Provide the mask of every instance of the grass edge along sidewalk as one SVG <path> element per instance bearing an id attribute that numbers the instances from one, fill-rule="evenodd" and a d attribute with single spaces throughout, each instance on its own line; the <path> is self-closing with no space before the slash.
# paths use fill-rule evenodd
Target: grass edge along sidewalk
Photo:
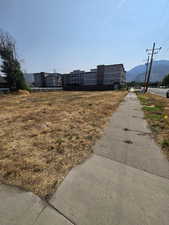
<path id="1" fill-rule="evenodd" d="M 147 120 L 150 127 L 157 143 L 160 145 L 163 151 L 167 156 L 167 157 L 169 161 L 169 100 L 166 98 L 152 94 L 148 93 L 146 94 L 142 94 L 138 93 L 137 95 L 143 107 L 142 106 L 145 115 L 145 119 Z"/>

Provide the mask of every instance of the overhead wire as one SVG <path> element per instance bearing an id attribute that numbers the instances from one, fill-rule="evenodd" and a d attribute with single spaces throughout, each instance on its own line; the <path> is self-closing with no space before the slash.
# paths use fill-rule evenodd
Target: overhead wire
<path id="1" fill-rule="evenodd" d="M 169 0 L 166 0 L 166 1 L 163 8 L 160 19 L 160 21 L 163 21 L 164 21 L 164 22 L 162 26 L 162 22 L 160 22 L 160 25 L 162 29 L 164 26 L 165 30 L 168 23 L 169 25 L 169 19 L 168 15 L 169 7 Z M 168 37 L 164 39 L 164 40 L 160 42 L 159 40 L 159 42 L 162 47 L 162 50 L 161 57 L 166 55 L 168 53 L 169 49 L 169 48 L 168 46 L 168 48 L 163 47 L 166 45 L 168 45 L 169 46 L 169 36 Z M 164 19 L 167 15 L 167 19 L 166 17 L 165 22 L 164 20 Z"/>

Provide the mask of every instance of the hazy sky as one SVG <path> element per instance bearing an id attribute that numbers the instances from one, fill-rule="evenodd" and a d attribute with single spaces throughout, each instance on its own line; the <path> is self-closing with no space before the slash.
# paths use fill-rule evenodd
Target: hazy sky
<path id="1" fill-rule="evenodd" d="M 43 71 L 52 72 L 54 68 L 58 72 L 68 72 L 74 69 L 82 69 L 87 70 L 95 67 L 99 64 L 106 64 L 123 63 L 127 70 L 138 64 L 143 64 L 143 61 L 146 57 L 145 49 L 152 46 L 153 41 L 157 41 L 157 47 L 162 46 L 163 49 L 156 59 L 169 59 L 169 0 L 0 0 L 0 28 L 10 33 L 15 39 L 17 43 L 17 48 L 19 56 L 24 59 L 23 67 L 28 72 L 38 72 Z"/>

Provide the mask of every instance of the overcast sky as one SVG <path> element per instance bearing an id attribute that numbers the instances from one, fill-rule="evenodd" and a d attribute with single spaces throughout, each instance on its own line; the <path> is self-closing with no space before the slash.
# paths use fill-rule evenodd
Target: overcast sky
<path id="1" fill-rule="evenodd" d="M 15 39 L 17 44 L 18 55 L 24 60 L 23 67 L 28 72 L 38 72 L 42 71 L 51 72 L 55 69 L 58 72 L 68 72 L 74 69 L 80 69 L 87 70 L 91 68 L 95 68 L 97 64 L 108 64 L 123 63 L 127 71 L 138 64 L 143 64 L 146 57 L 145 49 L 152 46 L 154 40 L 158 47 L 162 45 L 163 49 L 156 59 L 169 59 L 169 0 L 0 0 L 0 26 L 4 31 L 8 31 Z"/>

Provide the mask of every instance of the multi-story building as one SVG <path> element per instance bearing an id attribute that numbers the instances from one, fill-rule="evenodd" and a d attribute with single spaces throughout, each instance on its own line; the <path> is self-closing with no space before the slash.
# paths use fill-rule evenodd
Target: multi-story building
<path id="1" fill-rule="evenodd" d="M 61 87 L 62 85 L 61 74 L 55 73 L 50 73 L 52 74 L 48 74 L 46 77 L 46 87 Z"/>
<path id="2" fill-rule="evenodd" d="M 114 65 L 102 65 L 98 66 L 97 71 L 97 80 L 98 84 L 111 87 L 115 89 L 119 88 L 119 87 L 124 85 L 126 81 L 126 72 L 125 72 L 123 64 L 116 64 Z"/>
<path id="3" fill-rule="evenodd" d="M 35 83 L 35 87 L 61 87 L 62 85 L 62 83 L 61 74 L 57 73 L 48 73 L 42 72 L 40 73 L 35 73 L 34 75 Z"/>
<path id="4" fill-rule="evenodd" d="M 39 72 L 41 73 L 36 73 L 34 74 L 34 78 L 35 82 L 33 83 L 35 83 L 35 87 L 46 87 L 46 79 L 47 73 L 43 72 Z"/>
<path id="5" fill-rule="evenodd" d="M 34 74 L 34 83 L 36 87 L 59 87 L 63 86 L 63 89 L 68 90 L 75 90 L 73 89 L 82 90 L 100 90 L 117 89 L 125 85 L 126 79 L 126 73 L 123 64 L 115 64 L 113 65 L 99 65 L 96 69 L 92 69 L 88 72 L 87 72 L 80 70 L 75 70 L 71 73 L 62 75 L 57 73 L 45 73 L 43 72 Z"/>
<path id="6" fill-rule="evenodd" d="M 83 85 L 83 80 L 85 71 L 78 70 L 74 70 L 74 71 L 68 74 L 64 74 L 62 78 L 62 83 L 64 88 L 67 89 L 71 89 L 73 87 L 75 89 L 79 89 L 79 87 Z"/>
<path id="7" fill-rule="evenodd" d="M 73 74 L 80 74 L 85 73 L 85 71 L 81 70 L 74 70 L 70 73 Z"/>
<path id="8" fill-rule="evenodd" d="M 94 90 L 117 89 L 124 85 L 126 81 L 126 72 L 125 72 L 123 64 L 116 64 L 114 65 L 101 65 L 97 66 L 97 69 L 93 69 L 89 72 L 80 71 L 80 70 L 73 71 L 73 72 L 69 74 L 65 74 L 63 77 L 63 88 L 67 90 L 71 90 L 75 89 L 86 90 L 86 89 L 90 90 Z"/>

